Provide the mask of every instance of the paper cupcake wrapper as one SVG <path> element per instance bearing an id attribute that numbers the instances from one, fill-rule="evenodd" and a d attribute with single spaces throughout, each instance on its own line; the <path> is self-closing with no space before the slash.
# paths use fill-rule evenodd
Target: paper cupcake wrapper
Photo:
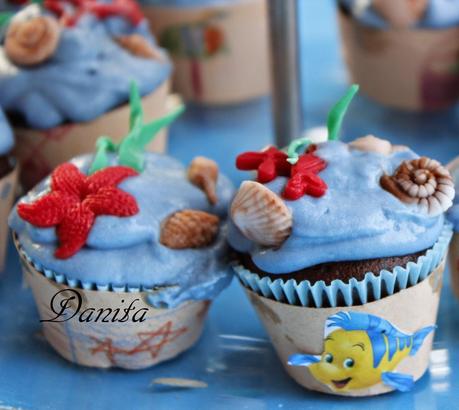
<path id="1" fill-rule="evenodd" d="M 446 109 L 459 101 L 459 72 L 456 67 L 459 62 L 459 45 L 456 40 L 459 36 L 459 28 L 431 29 L 379 29 L 365 26 L 356 19 L 350 17 L 339 11 L 339 21 L 344 55 L 352 82 L 359 84 L 362 92 L 378 102 L 392 107 L 416 111 Z"/>
<path id="2" fill-rule="evenodd" d="M 21 166 L 20 180 L 24 189 L 28 190 L 51 173 L 56 166 L 73 158 L 80 155 L 94 152 L 96 142 L 101 135 L 109 135 L 116 143 L 128 134 L 130 109 L 129 104 L 124 105 L 106 113 L 90 122 L 74 124 L 66 124 L 47 130 L 37 130 L 18 127 L 14 129 L 16 140 L 14 152 Z M 150 121 L 166 114 L 168 104 L 173 97 L 169 96 L 170 84 L 166 80 L 158 89 L 141 99 L 145 114 L 145 121 Z M 146 148 L 151 151 L 160 152 L 165 152 L 167 137 L 167 130 L 162 130 L 157 136 Z"/>
<path id="3" fill-rule="evenodd" d="M 175 308 L 157 309 L 149 304 L 147 292 L 138 290 L 112 287 L 112 291 L 103 289 L 93 290 L 71 286 L 69 282 L 64 280 L 57 281 L 55 277 L 48 279 L 46 275 L 32 264 L 22 251 L 20 255 L 24 276 L 32 289 L 43 327 L 44 336 L 53 348 L 64 358 L 79 365 L 103 368 L 116 367 L 128 369 L 143 369 L 175 357 L 195 344 L 202 332 L 210 301 L 188 301 Z M 125 313 L 124 309 L 131 305 L 136 308 L 131 312 L 126 321 L 120 321 Z M 57 317 L 56 312 L 61 312 L 62 306 L 66 306 L 65 312 L 60 315 L 58 321 L 49 321 Z M 144 321 L 139 321 L 143 312 L 145 312 Z M 117 321 L 112 321 L 117 310 Z M 100 312 L 99 319 L 94 321 Z M 92 320 L 85 321 L 90 316 Z"/>
<path id="4" fill-rule="evenodd" d="M 241 0 L 212 5 L 187 7 L 166 7 L 147 5 L 143 7 L 143 11 L 150 24 L 153 31 L 161 46 L 168 50 L 174 63 L 174 89 L 187 100 L 207 104 L 234 104 L 269 94 L 270 85 L 267 8 L 267 0 Z"/>
<path id="5" fill-rule="evenodd" d="M 424 280 L 441 262 L 445 258 L 452 235 L 452 224 L 446 222 L 437 241 L 432 248 L 427 251 L 425 255 L 420 256 L 416 262 L 409 262 L 406 267 L 397 266 L 393 271 L 383 270 L 377 275 L 371 272 L 366 273 L 364 278 L 360 281 L 353 278 L 347 284 L 340 280 L 334 280 L 328 285 L 323 281 L 312 283 L 306 279 L 298 283 L 293 279 L 286 281 L 279 279 L 273 280 L 268 277 L 261 278 L 259 275 L 248 270 L 240 264 L 235 264 L 233 268 L 243 284 L 254 292 L 264 297 L 293 305 L 300 305 L 304 307 L 313 307 L 320 308 L 326 306 L 337 307 L 342 300 L 345 306 L 362 305 L 371 300 L 378 300 L 385 296 L 390 295 L 414 285 Z"/>
<path id="6" fill-rule="evenodd" d="M 348 307 L 314 308 L 295 306 L 266 298 L 246 288 L 245 292 L 263 324 L 286 371 L 296 382 L 308 389 L 336 395 L 355 396 L 371 396 L 391 392 L 393 388 L 385 384 L 380 380 L 366 387 L 353 388 L 346 391 L 320 382 L 306 366 L 292 366 L 287 364 L 291 355 L 300 354 L 319 356 L 324 352 L 324 332 L 328 318 L 341 312 L 346 313 L 357 313 L 377 316 L 381 320 L 386 321 L 405 333 L 413 334 L 426 327 L 435 326 L 443 278 L 444 262 L 431 272 L 428 279 L 392 295 L 364 305 Z M 417 351 L 398 362 L 395 368 L 381 368 L 381 371 L 388 371 L 411 376 L 415 382 L 425 373 L 428 367 L 433 338 L 432 330 L 425 338 Z M 367 349 L 368 354 L 372 354 L 372 349 Z M 366 364 L 374 362 L 371 360 Z"/>

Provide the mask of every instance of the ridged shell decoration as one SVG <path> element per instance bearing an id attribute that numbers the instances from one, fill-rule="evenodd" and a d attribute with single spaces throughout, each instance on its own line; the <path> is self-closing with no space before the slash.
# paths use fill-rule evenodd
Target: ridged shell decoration
<path id="1" fill-rule="evenodd" d="M 380 178 L 380 183 L 383 188 L 393 194 L 403 202 L 417 204 L 422 211 L 432 216 L 438 215 L 444 212 L 451 207 L 455 193 L 453 180 L 448 170 L 437 161 L 426 157 L 422 157 L 418 159 L 404 161 L 398 168 L 392 176 L 384 175 Z"/>
<path id="2" fill-rule="evenodd" d="M 60 36 L 60 27 L 58 22 L 55 18 L 48 16 L 38 16 L 25 20 L 12 20 L 7 31 L 4 43 L 5 52 L 10 61 L 20 66 L 30 66 L 42 63 L 51 57 L 54 53 L 58 45 Z"/>
<path id="3" fill-rule="evenodd" d="M 163 245 L 173 249 L 199 248 L 207 246 L 213 242 L 218 233 L 219 227 L 219 217 L 202 211 L 189 209 L 174 213 L 165 220 L 162 225 L 160 237 L 160 241 Z"/>
<path id="4" fill-rule="evenodd" d="M 263 185 L 254 181 L 245 181 L 241 186 L 233 201 L 231 208 L 231 216 L 234 223 L 243 234 L 247 238 L 261 245 L 269 247 L 279 247 L 289 236 L 291 232 L 292 222 L 292 213 L 280 197 Z"/>
<path id="5" fill-rule="evenodd" d="M 216 187 L 219 171 L 218 164 L 214 161 L 204 157 L 198 156 L 193 159 L 188 169 L 188 180 L 201 189 L 205 193 L 210 204 L 215 205 L 219 201 L 216 192 Z"/>
<path id="6" fill-rule="evenodd" d="M 164 60 L 164 56 L 159 49 L 155 48 L 146 38 L 139 34 L 133 34 L 129 35 L 119 36 L 114 39 L 119 45 L 133 55 L 141 58 L 158 60 L 159 61 Z"/>
<path id="7" fill-rule="evenodd" d="M 358 138 L 353 141 L 349 143 L 349 148 L 365 152 L 371 152 L 378 153 L 384 155 L 389 155 L 394 152 L 401 151 L 408 149 L 407 147 L 400 145 L 393 145 L 387 140 L 376 137 L 372 135 L 368 135 L 363 137 Z"/>

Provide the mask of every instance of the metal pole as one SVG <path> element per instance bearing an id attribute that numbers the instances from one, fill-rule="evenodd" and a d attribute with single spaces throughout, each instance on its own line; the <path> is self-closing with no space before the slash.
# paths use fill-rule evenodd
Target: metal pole
<path id="1" fill-rule="evenodd" d="M 272 108 L 273 112 L 276 143 L 279 147 L 287 146 L 291 140 L 300 137 L 302 130 L 299 67 L 298 26 L 297 22 L 298 14 L 298 5 L 297 0 L 268 0 L 268 8 L 269 12 L 272 68 Z"/>

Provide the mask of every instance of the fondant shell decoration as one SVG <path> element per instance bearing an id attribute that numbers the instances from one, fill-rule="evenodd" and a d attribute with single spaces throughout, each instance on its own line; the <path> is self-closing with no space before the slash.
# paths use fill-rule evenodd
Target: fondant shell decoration
<path id="1" fill-rule="evenodd" d="M 163 54 L 156 48 L 150 44 L 146 38 L 139 34 L 130 34 L 132 35 L 119 36 L 115 38 L 116 42 L 123 48 L 133 55 L 142 58 L 148 59 L 163 60 L 164 58 Z"/>
<path id="2" fill-rule="evenodd" d="M 219 171 L 218 164 L 214 161 L 201 156 L 193 159 L 188 169 L 188 180 L 204 191 L 210 204 L 214 205 L 219 201 L 216 192 L 216 187 Z"/>
<path id="3" fill-rule="evenodd" d="M 395 152 L 407 150 L 408 148 L 402 145 L 393 145 L 387 140 L 376 137 L 372 135 L 368 135 L 363 137 L 358 138 L 353 141 L 349 143 L 349 148 L 365 152 L 371 152 L 378 153 L 384 155 L 388 155 Z"/>
<path id="4" fill-rule="evenodd" d="M 219 217 L 202 211 L 194 210 L 184 210 L 173 214 L 164 221 L 161 228 L 160 241 L 163 245 L 173 249 L 200 248 L 209 245 L 214 241 L 219 229 Z"/>
<path id="5" fill-rule="evenodd" d="M 247 238 L 261 245 L 269 247 L 279 247 L 289 236 L 291 232 L 292 222 L 292 213 L 280 197 L 260 183 L 252 181 L 246 181 L 241 186 L 233 201 L 231 208 L 231 216 L 234 223 Z"/>
<path id="6" fill-rule="evenodd" d="M 401 200 L 402 202 L 416 204 L 423 211 L 433 216 L 441 214 L 451 207 L 455 193 L 453 180 L 448 170 L 437 161 L 426 157 L 403 162 L 398 168 L 393 175 L 383 175 L 380 180 L 381 186 Z"/>
<path id="7" fill-rule="evenodd" d="M 5 52 L 10 61 L 17 65 L 28 66 L 39 64 L 50 58 L 54 53 L 58 45 L 60 36 L 60 26 L 56 19 L 49 16 L 38 16 L 25 20 L 13 20 L 9 26 L 6 35 L 4 44 Z"/>

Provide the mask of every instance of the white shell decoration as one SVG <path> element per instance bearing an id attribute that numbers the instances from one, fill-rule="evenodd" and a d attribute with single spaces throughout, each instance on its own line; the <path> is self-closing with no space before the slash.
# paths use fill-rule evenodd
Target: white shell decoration
<path id="1" fill-rule="evenodd" d="M 393 176 L 383 175 L 380 180 L 380 183 L 383 188 L 391 193 L 403 202 L 417 204 L 422 211 L 432 216 L 438 215 L 444 212 L 452 206 L 455 193 L 453 180 L 448 170 L 437 161 L 426 157 L 403 162 L 397 169 Z"/>
<path id="2" fill-rule="evenodd" d="M 254 181 L 246 181 L 241 186 L 231 206 L 231 216 L 234 223 L 244 235 L 244 236 L 260 245 L 270 247 L 278 247 L 288 238 L 291 232 L 292 222 L 292 216 L 291 212 L 282 199 L 263 185 Z"/>
<path id="3" fill-rule="evenodd" d="M 389 155 L 392 151 L 392 146 L 390 142 L 386 140 L 378 138 L 372 135 L 366 135 L 368 136 L 361 137 L 349 143 L 349 147 L 356 150 L 367 152 L 372 152 L 379 153 L 385 155 Z"/>

